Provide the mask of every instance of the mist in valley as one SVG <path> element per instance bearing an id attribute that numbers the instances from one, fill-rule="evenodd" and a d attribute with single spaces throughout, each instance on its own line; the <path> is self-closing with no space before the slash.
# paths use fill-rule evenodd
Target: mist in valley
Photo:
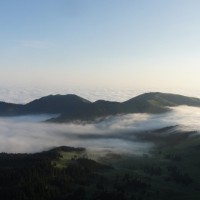
<path id="1" fill-rule="evenodd" d="M 153 130 L 169 126 L 180 125 L 177 127 L 181 130 L 191 130 L 200 131 L 200 126 L 199 122 L 200 118 L 200 108 L 197 108 L 185 106 L 180 106 L 172 109 L 172 111 L 165 114 L 157 115 L 141 114 L 119 115 L 121 116 L 108 117 L 104 120 L 97 123 L 84 124 L 70 123 L 66 124 L 46 123 L 44 121 L 54 116 L 52 115 L 33 115 L 14 117 L 0 117 L 0 152 L 17 153 L 32 153 L 50 149 L 51 148 L 64 145 L 67 146 L 84 147 L 92 151 L 106 151 L 137 154 L 142 154 L 147 153 L 152 148 L 154 144 L 150 142 L 143 142 L 139 141 L 135 134 L 149 130 Z"/>

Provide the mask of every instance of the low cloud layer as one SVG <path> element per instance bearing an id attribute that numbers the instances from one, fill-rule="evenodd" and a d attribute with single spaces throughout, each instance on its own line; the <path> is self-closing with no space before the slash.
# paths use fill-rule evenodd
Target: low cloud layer
<path id="1" fill-rule="evenodd" d="M 14 103 L 27 103 L 35 99 L 52 94 L 63 94 L 61 95 L 70 94 L 75 94 L 87 99 L 91 101 L 95 101 L 101 99 L 115 101 L 123 101 L 127 100 L 144 92 L 146 91 L 142 90 L 137 90 L 125 88 L 119 89 L 120 88 L 115 89 L 111 88 L 89 88 L 73 86 L 45 87 L 37 87 L 31 86 L 27 87 L 11 86 L 10 87 L 6 86 L 7 87 L 0 86 L 0 101 L 4 101 Z"/>
<path id="2" fill-rule="evenodd" d="M 0 152 L 12 152 L 16 153 L 27 152 L 36 152 L 62 145 L 80 147 L 85 147 L 91 150 L 102 150 L 113 151 L 128 152 L 137 154 L 146 153 L 154 145 L 151 143 L 146 143 L 138 141 L 134 134 L 134 133 L 145 130 L 151 130 L 174 125 L 178 125 L 185 129 L 200 131 L 200 108 L 189 107 L 185 106 L 182 106 L 173 108 L 173 111 L 165 114 L 159 115 L 137 114 L 125 115 L 123 116 L 109 117 L 102 122 L 95 124 L 88 124 L 84 125 L 80 124 L 63 124 L 41 123 L 39 122 L 52 117 L 47 115 L 12 117 L 8 117 L 0 118 Z"/>
<path id="3" fill-rule="evenodd" d="M 184 90 L 180 90 L 179 92 L 167 89 L 167 88 L 161 91 L 158 89 L 154 88 L 154 90 L 152 91 L 152 88 L 148 89 L 134 89 L 130 87 L 128 88 L 122 87 L 124 88 L 108 88 L 110 87 L 105 88 L 91 87 L 84 87 L 68 85 L 50 86 L 29 86 L 31 85 L 25 86 L 16 86 L 10 85 L 10 86 L 1 84 L 0 89 L 0 101 L 4 101 L 14 103 L 27 103 L 33 100 L 47 95 L 54 94 L 75 94 L 87 99 L 91 101 L 95 101 L 101 99 L 113 101 L 119 101 L 121 102 L 129 99 L 146 92 L 151 92 L 155 91 L 156 92 L 160 91 L 161 92 L 177 93 L 189 96 L 199 97 L 200 99 L 200 90 L 198 91 Z"/>

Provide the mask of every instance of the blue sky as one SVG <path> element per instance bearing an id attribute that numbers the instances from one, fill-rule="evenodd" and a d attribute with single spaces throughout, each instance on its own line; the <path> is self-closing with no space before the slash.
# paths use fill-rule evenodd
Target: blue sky
<path id="1" fill-rule="evenodd" d="M 91 86 L 102 87 L 118 87 L 143 88 L 163 90 L 171 88 L 178 92 L 180 88 L 193 89 L 198 89 L 200 84 L 200 11 L 200 0 L 100 0 L 8 0 L 6 1 L 0 0 L 0 24 L 1 28 L 0 35 L 0 83 L 5 85 L 10 84 L 47 86 L 60 85 L 79 85 L 87 87 Z"/>

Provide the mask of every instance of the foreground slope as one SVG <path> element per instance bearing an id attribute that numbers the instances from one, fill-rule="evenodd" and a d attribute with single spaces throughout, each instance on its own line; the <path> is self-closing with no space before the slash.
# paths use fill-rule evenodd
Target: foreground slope
<path id="1" fill-rule="evenodd" d="M 17 115 L 40 114 L 60 114 L 60 116 L 54 119 L 50 120 L 56 122 L 65 122 L 77 120 L 87 120 L 94 120 L 97 118 L 102 118 L 111 115 L 123 114 L 136 113 L 152 113 L 157 114 L 165 112 L 170 111 L 170 107 L 177 106 L 181 105 L 194 106 L 200 107 L 200 99 L 196 98 L 173 94 L 165 93 L 153 92 L 143 94 L 128 100 L 124 102 L 115 102 L 109 101 L 99 100 L 93 103 L 87 100 L 76 95 L 68 94 L 70 95 L 51 95 L 37 99 L 25 105 L 15 104 L 0 102 L 0 115 L 3 116 Z"/>

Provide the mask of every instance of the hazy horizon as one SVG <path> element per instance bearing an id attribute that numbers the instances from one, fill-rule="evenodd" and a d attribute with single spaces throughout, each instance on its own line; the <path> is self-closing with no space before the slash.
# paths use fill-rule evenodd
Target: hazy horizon
<path id="1" fill-rule="evenodd" d="M 63 95 L 70 94 L 75 94 L 84 98 L 92 102 L 100 99 L 105 100 L 122 102 L 139 95 L 144 93 L 151 92 L 156 92 L 171 93 L 183 95 L 191 97 L 195 97 L 200 98 L 200 90 L 177 90 L 167 89 L 159 90 L 158 88 L 153 90 L 153 89 L 148 88 L 144 89 L 134 88 L 133 87 L 125 88 L 121 87 L 117 88 L 105 87 L 106 88 L 100 87 L 87 87 L 89 88 L 78 86 L 73 86 L 69 87 L 65 86 L 55 87 L 50 87 L 22 86 L 15 86 L 11 85 L 5 86 L 1 85 L 0 88 L 0 101 L 2 101 L 12 103 L 23 103 L 21 104 L 27 103 L 31 101 L 48 95 L 54 95 L 59 94 Z"/>

